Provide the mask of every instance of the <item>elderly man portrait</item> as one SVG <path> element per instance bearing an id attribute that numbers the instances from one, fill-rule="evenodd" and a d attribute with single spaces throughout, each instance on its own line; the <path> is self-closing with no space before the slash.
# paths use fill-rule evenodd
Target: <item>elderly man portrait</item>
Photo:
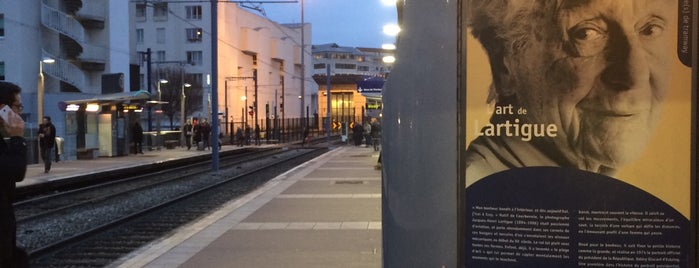
<path id="1" fill-rule="evenodd" d="M 621 167 L 635 160 L 643 151 L 656 130 L 661 113 L 661 107 L 666 97 L 674 53 L 672 45 L 677 33 L 669 30 L 677 21 L 677 2 L 669 0 L 533 0 L 507 1 L 501 0 L 468 0 L 468 28 L 486 51 L 492 74 L 492 83 L 487 101 L 495 104 L 490 120 L 469 145 L 466 154 L 466 185 L 494 173 L 518 167 L 545 166 L 569 167 L 611 176 Z"/>

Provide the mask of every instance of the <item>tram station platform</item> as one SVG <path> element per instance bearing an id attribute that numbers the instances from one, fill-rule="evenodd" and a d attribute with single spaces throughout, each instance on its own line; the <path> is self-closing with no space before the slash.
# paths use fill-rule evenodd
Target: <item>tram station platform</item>
<path id="1" fill-rule="evenodd" d="M 53 162 L 48 173 L 44 173 L 44 164 L 42 160 L 37 164 L 28 165 L 24 180 L 16 184 L 18 188 L 24 187 L 68 179 L 78 176 L 89 174 L 95 174 L 140 166 L 149 165 L 171 160 L 198 156 L 202 155 L 211 154 L 211 150 L 197 150 L 193 148 L 190 150 L 180 147 L 172 149 L 161 148 L 160 150 L 144 150 L 144 154 L 130 154 L 125 156 L 107 157 L 100 157 L 95 159 L 83 160 L 62 160 L 58 162 Z M 221 152 L 231 150 L 235 150 L 242 147 L 232 146 L 221 146 Z M 247 146 L 241 148 L 254 147 L 265 147 L 271 145 L 263 145 L 259 146 Z"/>
<path id="2" fill-rule="evenodd" d="M 381 172 L 374 169 L 379 153 L 368 147 L 340 146 L 277 177 L 247 195 L 227 203 L 219 209 L 128 255 L 114 263 L 110 267 L 130 268 L 145 267 L 381 267 Z M 148 151 L 143 154 L 119 157 L 64 161 L 53 163 L 50 173 L 43 173 L 43 163 L 29 166 L 25 180 L 17 185 L 21 187 L 74 177 L 79 175 L 153 164 L 159 162 L 207 154 L 212 152 L 176 148 L 169 150 Z M 222 151 L 239 149 L 234 146 L 223 146 Z"/>
<path id="3" fill-rule="evenodd" d="M 379 154 L 370 148 L 343 146 L 335 149 L 271 180 L 263 186 L 243 197 L 231 201 L 218 210 L 199 220 L 181 228 L 169 236 L 144 247 L 114 263 L 111 267 L 127 268 L 154 267 L 305 267 L 381 267 L 381 172 L 374 169 Z"/>

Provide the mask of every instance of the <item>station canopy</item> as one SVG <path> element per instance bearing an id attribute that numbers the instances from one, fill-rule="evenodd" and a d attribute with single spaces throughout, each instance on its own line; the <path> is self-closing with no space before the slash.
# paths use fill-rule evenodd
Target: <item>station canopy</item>
<path id="1" fill-rule="evenodd" d="M 138 91 L 124 92 L 98 95 L 88 99 L 72 100 L 65 101 L 62 103 L 69 104 L 74 104 L 97 103 L 120 103 L 127 102 L 133 100 L 138 100 L 149 99 L 151 94 L 143 90 Z"/>

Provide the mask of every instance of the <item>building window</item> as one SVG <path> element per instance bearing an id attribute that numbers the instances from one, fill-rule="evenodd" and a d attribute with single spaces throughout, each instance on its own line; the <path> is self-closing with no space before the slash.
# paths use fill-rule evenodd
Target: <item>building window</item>
<path id="1" fill-rule="evenodd" d="M 158 51 L 157 50 L 156 57 L 156 61 L 166 61 L 166 52 L 162 50 Z"/>
<path id="2" fill-rule="evenodd" d="M 158 19 L 161 20 L 166 20 L 168 15 L 168 3 L 160 2 L 162 3 L 154 3 L 153 6 L 153 17 Z"/>
<path id="3" fill-rule="evenodd" d="M 146 17 L 146 4 L 136 4 L 136 12 L 135 17 L 138 19 L 145 19 Z"/>
<path id="4" fill-rule="evenodd" d="M 158 28 L 156 29 L 157 43 L 160 44 L 165 44 L 165 38 L 166 40 L 165 33 L 166 35 L 165 29 L 166 28 Z"/>
<path id="5" fill-rule="evenodd" d="M 189 64 L 196 65 L 201 65 L 203 64 L 203 60 L 202 51 L 187 51 L 187 61 Z"/>
<path id="6" fill-rule="evenodd" d="M 201 20 L 202 18 L 202 7 L 200 6 L 187 6 L 185 7 L 186 11 L 186 18 L 192 20 Z"/>
<path id="7" fill-rule="evenodd" d="M 326 64 L 325 63 L 321 63 L 319 64 L 314 64 L 314 69 L 324 69 L 326 68 Z"/>
<path id="8" fill-rule="evenodd" d="M 359 71 L 368 71 L 370 70 L 369 66 L 358 66 L 357 69 Z"/>
<path id="9" fill-rule="evenodd" d="M 4 37 L 5 35 L 4 18 L 4 14 L 0 14 L 0 37 Z"/>
<path id="10" fill-rule="evenodd" d="M 5 64 L 4 62 L 0 62 L 0 80 L 5 80 Z"/>
<path id="11" fill-rule="evenodd" d="M 186 31 L 187 41 L 192 42 L 201 42 L 202 40 L 202 28 L 187 28 Z"/>
<path id="12" fill-rule="evenodd" d="M 356 65 L 354 64 L 343 64 L 337 63 L 339 64 L 335 64 L 335 68 L 338 69 L 356 69 Z"/>
<path id="13" fill-rule="evenodd" d="M 314 57 L 316 59 L 321 59 L 322 57 L 322 55 L 320 54 L 315 54 Z"/>
<path id="14" fill-rule="evenodd" d="M 137 44 L 143 44 L 144 42 L 144 29 L 136 29 L 136 40 Z"/>

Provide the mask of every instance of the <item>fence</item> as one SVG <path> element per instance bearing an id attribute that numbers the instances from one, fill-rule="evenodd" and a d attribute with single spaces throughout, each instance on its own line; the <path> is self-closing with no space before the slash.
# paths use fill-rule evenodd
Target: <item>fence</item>
<path id="1" fill-rule="evenodd" d="M 299 141 L 304 138 L 304 127 L 308 125 L 308 134 L 311 136 L 325 136 L 327 133 L 327 129 L 331 129 L 331 135 L 339 135 L 342 130 L 338 127 L 343 123 L 347 123 L 354 122 L 363 123 L 362 117 L 342 116 L 333 117 L 329 120 L 325 117 L 294 118 L 278 119 L 264 119 L 258 120 L 259 135 L 251 121 L 246 122 L 238 121 L 229 122 L 227 126 L 225 122 L 220 122 L 220 127 L 223 138 L 222 140 L 224 144 L 230 144 L 234 143 L 235 136 L 239 128 L 244 134 L 248 131 L 253 143 L 257 143 L 257 139 L 259 136 L 259 143 L 284 143 L 288 142 Z"/>

